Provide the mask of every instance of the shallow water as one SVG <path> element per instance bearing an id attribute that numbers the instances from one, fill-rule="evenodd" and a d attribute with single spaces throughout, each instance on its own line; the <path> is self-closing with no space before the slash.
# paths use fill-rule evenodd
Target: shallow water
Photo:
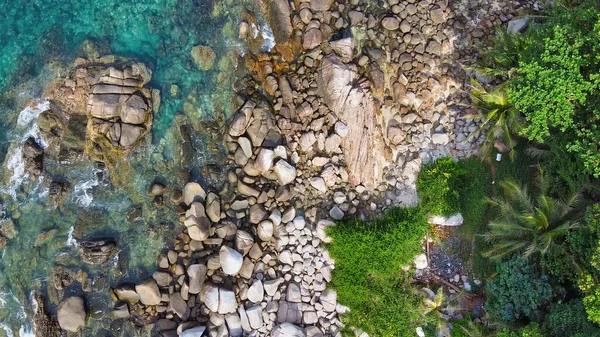
<path id="1" fill-rule="evenodd" d="M 240 10 L 252 0 L 150 0 L 137 2 L 129 0 L 0 0 L 3 19 L 0 23 L 0 163 L 5 163 L 0 175 L 0 199 L 4 204 L 0 219 L 13 218 L 20 234 L 0 250 L 0 336 L 26 336 L 32 332 L 33 291 L 46 295 L 53 306 L 56 300 L 52 284 L 52 273 L 58 266 L 83 270 L 90 281 L 86 294 L 91 313 L 83 336 L 108 336 L 112 335 L 133 336 L 138 332 L 129 325 L 110 323 L 108 287 L 124 280 L 135 281 L 152 274 L 158 254 L 167 247 L 178 227 L 178 216 L 173 209 L 155 207 L 146 193 L 149 185 L 156 179 L 170 186 L 180 186 L 187 178 L 182 169 L 192 172 L 192 176 L 210 181 L 205 168 L 223 162 L 219 146 L 209 151 L 209 144 L 215 136 L 200 122 L 231 113 L 231 86 L 235 73 L 235 60 L 242 50 L 236 37 Z M 161 110 L 154 117 L 151 145 L 136 150 L 112 177 L 96 164 L 85 160 L 71 165 L 45 164 L 51 175 L 59 175 L 71 183 L 71 192 L 63 206 L 55 208 L 48 196 L 47 181 L 33 181 L 23 172 L 20 147 L 28 136 L 36 137 L 43 144 L 36 131 L 37 109 L 23 110 L 24 104 L 32 98 L 38 99 L 38 110 L 43 111 L 42 88 L 49 80 L 64 73 L 75 57 L 94 54 L 94 49 L 80 47 L 85 40 L 93 41 L 100 55 L 111 53 L 131 57 L 144 62 L 154 71 L 151 86 L 161 90 Z M 106 237 L 115 238 L 121 249 L 117 257 L 104 266 L 88 266 L 83 264 L 77 252 L 78 241 Z M 191 61 L 190 49 L 197 44 L 210 45 L 218 56 L 213 71 L 199 71 Z M 191 126 L 189 138 L 192 150 L 181 159 L 180 119 L 185 117 Z M 57 231 L 52 237 L 36 245 L 37 236 L 51 230 Z M 80 292 L 76 282 L 64 292 Z"/>

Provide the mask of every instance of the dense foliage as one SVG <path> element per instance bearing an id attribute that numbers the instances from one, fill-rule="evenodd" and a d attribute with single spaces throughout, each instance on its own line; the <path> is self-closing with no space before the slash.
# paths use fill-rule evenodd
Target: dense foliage
<path id="1" fill-rule="evenodd" d="M 532 264 L 517 256 L 513 256 L 512 258 L 497 265 L 497 271 L 498 275 L 488 284 L 486 293 L 487 297 L 485 307 L 488 314 L 497 319 L 508 321 L 515 321 L 522 318 L 528 318 L 532 319 L 536 317 L 538 309 L 549 302 L 552 296 L 552 289 L 548 281 L 548 277 L 540 274 Z"/>
<path id="2" fill-rule="evenodd" d="M 361 329 L 372 336 L 405 336 L 414 335 L 415 324 L 420 320 L 421 297 L 416 295 L 415 288 L 411 284 L 412 278 L 410 273 L 403 272 L 401 268 L 409 265 L 415 256 L 421 252 L 421 242 L 427 231 L 428 226 L 424 213 L 418 209 L 395 209 L 390 211 L 381 219 L 368 223 L 358 221 L 341 223 L 329 229 L 329 234 L 333 240 L 328 249 L 336 264 L 331 285 L 337 290 L 339 302 L 347 306 L 352 310 L 343 317 L 349 325 Z"/>
<path id="3" fill-rule="evenodd" d="M 598 120 L 600 116 L 600 43 L 600 17 L 597 0 L 588 0 L 579 6 L 572 8 L 557 7 L 548 17 L 546 22 L 534 29 L 530 44 L 520 56 L 517 76 L 510 80 L 508 92 L 509 100 L 525 117 L 527 122 L 521 132 L 525 137 L 543 143 L 552 133 L 561 132 L 561 145 L 580 156 L 587 171 L 598 177 L 600 173 L 600 148 L 598 142 L 600 135 Z"/>
<path id="4" fill-rule="evenodd" d="M 495 337 L 545 337 L 540 330 L 539 326 L 534 323 L 516 331 L 508 330 L 510 329 L 505 329 L 498 333 Z"/>
<path id="5" fill-rule="evenodd" d="M 428 213 L 434 215 L 448 215 L 460 211 L 460 204 L 459 191 L 461 184 L 461 177 L 466 172 L 456 163 L 449 157 L 445 158 L 441 158 L 430 164 L 424 166 L 419 175 L 417 181 L 417 188 L 421 202 L 421 207 Z"/>
<path id="6" fill-rule="evenodd" d="M 597 327 L 587 319 L 585 309 L 583 303 L 578 299 L 574 299 L 564 303 L 554 303 L 549 307 L 548 314 L 545 324 L 545 334 L 549 337 L 562 337 L 566 336 L 577 337 L 600 336 L 600 328 Z"/>

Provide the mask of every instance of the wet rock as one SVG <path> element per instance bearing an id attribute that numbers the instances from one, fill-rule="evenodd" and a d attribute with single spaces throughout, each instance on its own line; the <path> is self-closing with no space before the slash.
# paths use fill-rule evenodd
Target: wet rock
<path id="1" fill-rule="evenodd" d="M 158 305 L 161 301 L 161 295 L 157 284 L 154 279 L 150 278 L 135 287 L 136 291 L 140 297 L 140 302 L 145 305 Z"/>
<path id="2" fill-rule="evenodd" d="M 49 195 L 55 207 L 57 207 L 63 204 L 67 198 L 70 192 L 71 187 L 69 182 L 57 181 L 52 181 L 49 187 Z"/>
<path id="3" fill-rule="evenodd" d="M 198 183 L 194 182 L 190 182 L 185 185 L 183 190 L 184 202 L 188 205 L 189 205 L 198 198 L 203 201 L 206 197 L 206 193 L 202 187 Z"/>
<path id="4" fill-rule="evenodd" d="M 84 263 L 94 265 L 104 264 L 105 263 L 113 258 L 117 252 L 118 248 L 116 242 L 111 239 L 101 239 L 95 240 L 81 242 L 78 248 L 80 254 Z"/>
<path id="5" fill-rule="evenodd" d="M 12 239 L 16 237 L 18 234 L 18 230 L 15 225 L 13 221 L 10 219 L 3 219 L 5 220 L 0 220 L 0 236 L 8 239 Z"/>
<path id="6" fill-rule="evenodd" d="M 216 223 L 220 221 L 221 217 L 221 213 L 220 200 L 217 195 L 212 192 L 208 194 L 206 202 L 206 213 L 207 215 L 211 220 L 212 221 Z"/>
<path id="7" fill-rule="evenodd" d="M 58 322 L 61 328 L 69 332 L 76 332 L 85 326 L 86 318 L 86 310 L 84 304 L 84 299 L 77 296 L 69 297 L 62 300 L 59 304 L 57 308 L 57 316 Z"/>
<path id="8" fill-rule="evenodd" d="M 219 252 L 219 261 L 224 273 L 228 275 L 237 275 L 241 268 L 243 263 L 243 258 L 242 254 L 231 248 L 226 246 L 222 246 Z"/>
<path id="9" fill-rule="evenodd" d="M 211 47 L 199 45 L 191 48 L 191 56 L 194 63 L 198 69 L 206 71 L 212 69 L 216 56 L 214 52 Z"/>
<path id="10" fill-rule="evenodd" d="M 112 318 L 115 319 L 119 319 L 126 318 L 130 317 L 130 314 L 128 304 L 125 302 L 120 302 L 116 304 L 111 313 Z"/>
<path id="11" fill-rule="evenodd" d="M 43 172 L 43 156 L 44 152 L 42 147 L 38 144 L 34 138 L 30 137 L 25 142 L 23 146 L 22 155 L 26 172 L 30 173 L 34 176 L 40 176 Z"/>
<path id="12" fill-rule="evenodd" d="M 140 298 L 139 294 L 135 291 L 135 284 L 123 283 L 113 289 L 113 291 L 116 297 L 120 300 L 126 301 L 132 304 L 139 302 Z"/>
<path id="13" fill-rule="evenodd" d="M 148 191 L 148 194 L 152 196 L 159 196 L 164 195 L 166 191 L 166 187 L 163 184 L 159 183 L 153 183 L 150 187 Z"/>

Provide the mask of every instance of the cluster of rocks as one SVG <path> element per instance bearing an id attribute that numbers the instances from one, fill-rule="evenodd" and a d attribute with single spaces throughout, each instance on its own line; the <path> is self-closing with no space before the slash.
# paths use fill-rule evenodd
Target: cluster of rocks
<path id="1" fill-rule="evenodd" d="M 94 63 L 88 60 L 80 59 L 76 60 L 76 67 L 67 78 L 61 78 L 50 84 L 45 95 L 51 103 L 51 108 L 40 115 L 39 122 L 42 135 L 49 145 L 48 151 L 58 155 L 62 161 L 68 161 L 80 156 L 85 152 L 94 160 L 111 164 L 123 158 L 150 130 L 153 112 L 157 112 L 160 102 L 159 91 L 146 86 L 151 79 L 152 73 L 144 64 L 140 63 L 116 60 L 112 57 L 103 63 Z"/>
<path id="2" fill-rule="evenodd" d="M 174 242 L 173 248 L 159 258 L 157 272 L 140 284 L 120 284 L 112 290 L 116 304 L 113 314 L 115 318 L 159 319 L 154 324 L 155 333 L 162 336 L 338 336 L 342 325 L 337 315 L 348 310 L 337 303 L 335 290 L 327 289 L 334 263 L 320 243 L 329 241 L 324 229 L 334 224 L 329 219 L 340 220 L 354 215 L 365 216 L 395 205 L 411 206 L 418 202 L 415 185 L 421 165 L 441 156 L 465 157 L 477 151 L 479 137 L 466 138 L 478 125 L 479 120 L 467 118 L 475 111 L 463 107 L 470 103 L 466 87 L 468 78 L 461 66 L 473 43 L 479 42 L 497 21 L 504 22 L 511 19 L 509 7 L 489 8 L 492 20 L 474 28 L 469 20 L 480 7 L 429 0 L 388 1 L 375 10 L 362 1 L 305 0 L 294 3 L 278 0 L 266 4 L 265 15 L 273 28 L 276 46 L 270 53 L 243 55 L 250 75 L 238 97 L 239 108 L 232 118 L 226 141 L 233 169 L 228 172 L 226 188 L 218 191 L 191 181 L 180 191 L 173 191 L 169 198 L 179 211 L 183 231 Z M 257 37 L 248 31 L 255 22 L 246 19 L 240 26 L 240 36 L 251 40 Z M 150 188 L 155 197 L 166 193 L 165 188 Z"/>
<path id="3" fill-rule="evenodd" d="M 205 191 L 200 184 L 193 182 L 186 184 L 181 192 L 174 191 L 170 197 L 172 202 L 181 206 L 181 221 L 184 231 L 175 241 L 173 249 L 159 258 L 158 269 L 150 278 L 138 284 L 121 284 L 112 290 L 116 302 L 114 318 L 139 317 L 161 317 L 155 325 L 155 332 L 163 336 L 189 335 L 206 330 L 209 336 L 240 336 L 252 333 L 258 336 L 317 336 L 332 335 L 342 326 L 337 319 L 338 308 L 335 291 L 326 288 L 326 282 L 330 281 L 333 262 L 320 244 L 321 240 L 327 240 L 323 229 L 332 223 L 322 221 L 317 224 L 307 221 L 301 211 L 290 204 L 290 186 L 295 180 L 294 167 L 288 163 L 285 148 L 278 156 L 261 142 L 251 148 L 255 164 L 265 168 L 261 176 L 245 173 L 240 169 L 230 171 L 228 177 L 237 194 L 234 200 L 225 201 L 214 193 Z M 235 129 L 231 128 L 230 134 L 235 134 Z"/>

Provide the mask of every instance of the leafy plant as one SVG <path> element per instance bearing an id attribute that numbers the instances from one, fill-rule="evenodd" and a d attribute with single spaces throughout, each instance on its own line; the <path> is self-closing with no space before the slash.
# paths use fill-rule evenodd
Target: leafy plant
<path id="1" fill-rule="evenodd" d="M 501 85 L 489 90 L 482 84 L 475 80 L 472 80 L 471 98 L 473 102 L 472 107 L 480 111 L 484 118 L 484 122 L 473 132 L 469 135 L 468 139 L 482 132 L 485 132 L 485 137 L 481 148 L 482 152 L 485 156 L 490 156 L 496 145 L 501 142 L 510 149 L 514 148 L 516 144 L 516 138 L 523 126 L 522 118 L 519 112 L 512 103 L 509 102 L 505 85 Z M 514 154 L 511 150 L 510 155 L 514 159 Z"/>
<path id="2" fill-rule="evenodd" d="M 424 166 L 419 175 L 416 183 L 418 192 L 421 199 L 421 207 L 428 213 L 432 215 L 449 215 L 458 212 L 460 208 L 459 190 L 461 185 L 461 178 L 465 172 L 457 163 L 453 162 L 452 158 L 448 157 L 446 158 L 441 158 L 430 164 Z"/>
<path id="3" fill-rule="evenodd" d="M 587 320 L 586 313 L 584 305 L 580 299 L 574 299 L 565 303 L 554 303 L 549 307 L 548 314 L 544 325 L 544 329 L 548 337 L 558 337 L 571 336 L 575 337 L 594 336 L 600 336 L 600 328 L 596 327 L 594 324 Z"/>
<path id="4" fill-rule="evenodd" d="M 549 302 L 552 296 L 552 289 L 547 276 L 539 274 L 532 264 L 517 256 L 513 256 L 512 258 L 497 265 L 497 271 L 498 275 L 487 285 L 486 292 L 487 297 L 485 305 L 486 312 L 493 318 L 511 322 L 523 318 L 535 318 L 537 314 L 538 309 Z"/>
<path id="5" fill-rule="evenodd" d="M 517 331 L 512 331 L 508 329 L 503 330 L 499 333 L 498 333 L 496 337 L 546 337 L 542 333 L 538 324 L 533 323 Z"/>
<path id="6" fill-rule="evenodd" d="M 490 204 L 499 210 L 498 216 L 489 223 L 489 231 L 485 236 L 493 245 L 492 249 L 486 251 L 485 255 L 493 259 L 498 259 L 516 253 L 526 258 L 539 253 L 546 253 L 558 240 L 566 235 L 568 231 L 577 227 L 582 214 L 577 207 L 580 199 L 577 192 L 563 198 L 556 199 L 546 195 L 547 189 L 542 172 L 538 178 L 538 191 L 531 196 L 526 188 L 510 180 L 501 182 L 502 196 L 489 199 Z"/>
<path id="7" fill-rule="evenodd" d="M 583 161 L 586 171 L 597 177 L 600 176 L 600 153 L 597 140 L 600 136 L 598 124 L 600 96 L 600 63 L 597 58 L 600 53 L 600 46 L 597 42 L 600 35 L 600 20 L 596 0 L 581 1 L 581 5 L 571 8 L 558 7 L 553 10 L 545 23 L 535 29 L 532 41 L 520 58 L 518 73 L 509 83 L 507 94 L 510 102 L 525 115 L 526 123 L 520 134 L 533 140 L 544 142 L 547 137 L 560 131 L 561 144 L 569 151 L 577 154 Z"/>
<path id="8" fill-rule="evenodd" d="M 337 224 L 329 229 L 328 233 L 332 238 L 332 243 L 327 246 L 331 256 L 337 261 L 331 284 L 337 291 L 339 302 L 349 307 L 351 311 L 341 317 L 348 325 L 362 330 L 373 336 L 412 336 L 417 323 L 421 321 L 420 310 L 422 297 L 416 287 L 411 284 L 412 278 L 411 274 L 402 271 L 400 267 L 409 265 L 417 254 L 421 252 L 421 242 L 427 231 L 428 225 L 424 213 L 418 209 L 395 209 L 390 211 L 382 218 L 369 223 L 355 221 Z"/>
<path id="9" fill-rule="evenodd" d="M 487 47 L 482 51 L 484 56 L 482 66 L 470 67 L 481 75 L 494 79 L 497 78 L 504 80 L 514 77 L 517 73 L 520 57 L 532 43 L 531 36 L 527 31 L 522 34 L 514 34 L 508 33 L 506 29 L 501 28 L 496 30 L 494 35 L 488 40 Z"/>
<path id="10" fill-rule="evenodd" d="M 586 261 L 578 280 L 578 286 L 584 296 L 583 301 L 589 320 L 596 323 L 600 323 L 600 204 L 595 204 L 589 208 L 586 214 L 585 221 L 588 237 L 593 237 L 595 241 L 592 245 L 591 250 L 580 252 L 581 260 Z M 582 231 L 583 235 L 587 234 Z"/>

